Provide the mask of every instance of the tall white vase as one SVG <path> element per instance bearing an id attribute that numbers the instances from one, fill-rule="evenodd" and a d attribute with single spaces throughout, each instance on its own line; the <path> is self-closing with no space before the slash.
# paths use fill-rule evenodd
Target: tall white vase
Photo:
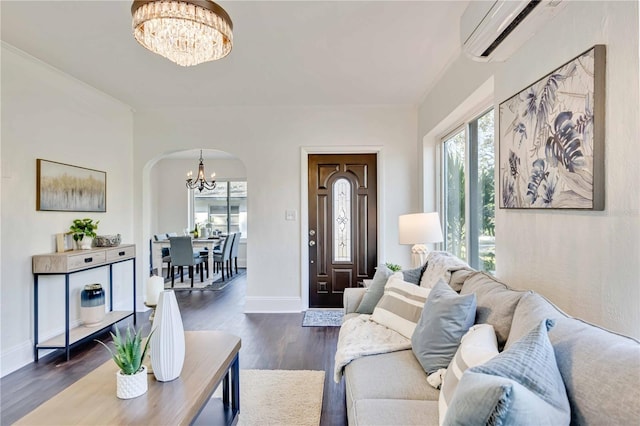
<path id="1" fill-rule="evenodd" d="M 179 377 L 184 363 L 185 351 L 185 341 L 183 324 L 177 302 L 173 291 L 169 290 L 160 293 L 155 313 L 152 330 L 154 334 L 151 337 L 151 360 L 153 372 L 157 380 L 163 382 L 171 381 Z"/>

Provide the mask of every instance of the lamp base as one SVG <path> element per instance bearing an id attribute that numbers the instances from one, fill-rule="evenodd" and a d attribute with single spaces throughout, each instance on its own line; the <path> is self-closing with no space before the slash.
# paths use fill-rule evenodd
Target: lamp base
<path id="1" fill-rule="evenodd" d="M 427 256 L 429 252 L 425 244 L 416 244 L 411 247 L 412 257 L 412 268 L 416 268 L 422 266 L 426 261 Z"/>

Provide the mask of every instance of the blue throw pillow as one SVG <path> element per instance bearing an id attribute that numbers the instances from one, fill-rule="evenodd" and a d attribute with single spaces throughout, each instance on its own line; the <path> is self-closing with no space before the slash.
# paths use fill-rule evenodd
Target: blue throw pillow
<path id="1" fill-rule="evenodd" d="M 469 369 L 464 373 L 455 391 L 444 420 L 444 425 L 552 425 L 556 426 L 568 425 L 571 419 L 569 402 L 563 380 L 558 369 L 553 348 L 549 340 L 547 331 L 553 326 L 553 321 L 545 320 L 509 348 L 486 363 Z"/>
<path id="2" fill-rule="evenodd" d="M 403 275 L 403 280 L 410 283 L 414 284 L 419 285 L 423 274 L 426 268 L 427 264 L 425 263 L 424 265 L 411 269 L 401 271 Z"/>
<path id="3" fill-rule="evenodd" d="M 386 282 L 393 272 L 384 265 L 382 264 L 377 267 L 372 281 L 363 297 L 355 312 L 361 314 L 372 314 L 374 309 L 383 295 Z"/>
<path id="4" fill-rule="evenodd" d="M 476 312 L 476 294 L 459 295 L 447 284 L 443 280 L 439 280 L 431 290 L 424 307 L 419 321 L 412 336 L 412 350 L 425 371 L 429 374 L 433 373 L 442 368 L 446 369 L 454 356 L 464 335 L 474 323 Z"/>

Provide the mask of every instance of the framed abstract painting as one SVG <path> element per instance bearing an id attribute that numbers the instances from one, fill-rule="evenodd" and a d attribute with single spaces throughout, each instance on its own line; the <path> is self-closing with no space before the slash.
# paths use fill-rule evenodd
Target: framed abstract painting
<path id="1" fill-rule="evenodd" d="M 500 104 L 499 109 L 499 158 L 500 208 L 513 209 L 571 209 L 604 210 L 604 115 L 605 93 L 605 45 L 596 45 Z"/>
<path id="2" fill-rule="evenodd" d="M 63 211 L 86 212 L 106 212 L 106 172 L 70 165 L 41 159 L 37 159 L 37 180 L 36 210 L 41 211 Z"/>

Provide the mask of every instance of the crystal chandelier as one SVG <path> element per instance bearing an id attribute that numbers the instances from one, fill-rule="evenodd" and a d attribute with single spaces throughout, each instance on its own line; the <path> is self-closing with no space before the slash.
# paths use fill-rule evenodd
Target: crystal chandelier
<path id="1" fill-rule="evenodd" d="M 214 179 L 215 173 L 211 173 L 211 182 L 208 182 L 205 177 L 203 161 L 202 151 L 201 149 L 198 169 L 198 173 L 195 181 L 193 178 L 193 172 L 191 171 L 187 174 L 186 187 L 189 189 L 197 189 L 202 193 L 203 189 L 212 190 L 216 187 L 216 183 Z"/>
<path id="2" fill-rule="evenodd" d="M 212 1 L 208 0 L 135 0 L 131 7 L 133 32 L 136 39 L 141 45 L 153 52 L 165 57 L 175 63 L 182 66 L 191 66 L 225 57 L 232 50 L 233 38 L 232 31 L 233 25 L 231 19 L 224 9 Z"/>

